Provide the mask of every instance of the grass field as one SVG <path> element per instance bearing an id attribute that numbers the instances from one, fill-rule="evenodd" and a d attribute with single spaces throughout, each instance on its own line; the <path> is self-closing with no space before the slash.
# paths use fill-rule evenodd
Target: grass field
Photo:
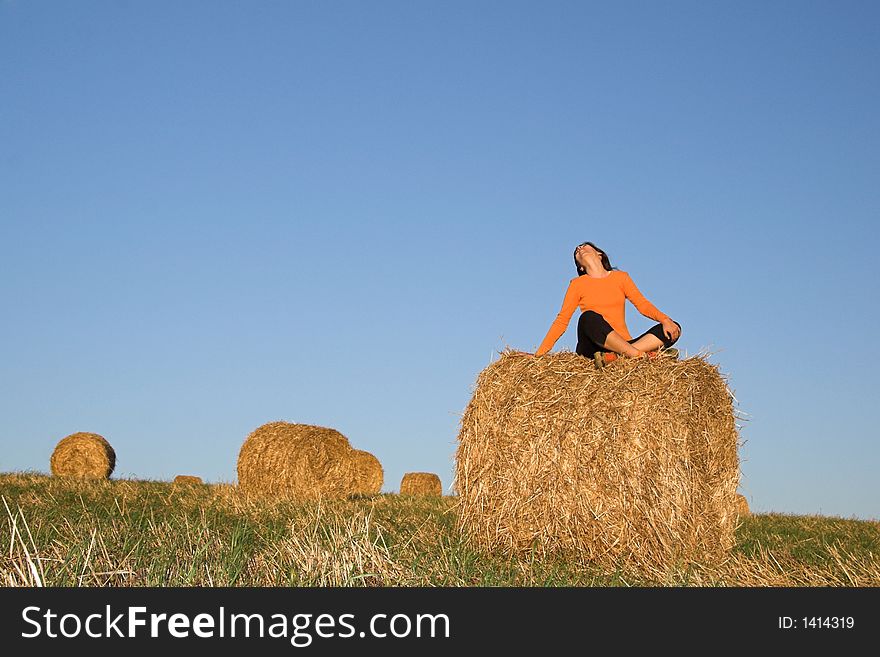
<path id="1" fill-rule="evenodd" d="M 29 473 L 0 474 L 0 547 L 0 577 L 4 586 L 625 586 L 880 586 L 880 523 L 828 517 L 769 514 L 744 517 L 737 531 L 737 546 L 726 563 L 711 568 L 690 564 L 648 580 L 620 572 L 603 572 L 575 558 L 508 557 L 482 554 L 461 541 L 455 527 L 454 498 L 418 498 L 387 494 L 367 498 L 320 503 L 268 503 L 246 499 L 231 485 L 175 485 L 165 482 L 142 481 L 76 482 Z"/>

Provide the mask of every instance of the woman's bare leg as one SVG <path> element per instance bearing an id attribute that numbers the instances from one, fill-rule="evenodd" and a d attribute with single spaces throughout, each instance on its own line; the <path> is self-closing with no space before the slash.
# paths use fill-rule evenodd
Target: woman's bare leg
<path id="1" fill-rule="evenodd" d="M 624 356 L 633 358 L 641 357 L 645 354 L 641 349 L 625 340 L 620 334 L 615 331 L 611 331 L 606 338 L 604 346 L 608 349 Z"/>
<path id="2" fill-rule="evenodd" d="M 656 350 L 663 346 L 663 342 L 653 334 L 648 333 L 632 343 L 632 346 L 643 352 L 647 352 Z"/>

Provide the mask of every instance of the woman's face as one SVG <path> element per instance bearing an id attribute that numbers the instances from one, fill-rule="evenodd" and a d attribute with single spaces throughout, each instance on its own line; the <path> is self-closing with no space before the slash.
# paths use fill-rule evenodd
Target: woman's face
<path id="1" fill-rule="evenodd" d="M 587 260 L 594 258 L 598 259 L 601 263 L 601 257 L 602 253 L 590 245 L 588 244 L 582 244 L 577 247 L 575 254 L 576 260 L 581 267 L 586 268 L 586 264 Z"/>

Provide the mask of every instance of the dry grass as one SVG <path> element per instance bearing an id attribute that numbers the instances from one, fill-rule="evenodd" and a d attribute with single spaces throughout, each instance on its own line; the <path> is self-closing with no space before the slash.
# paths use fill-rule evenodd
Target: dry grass
<path id="1" fill-rule="evenodd" d="M 95 433 L 77 432 L 67 436 L 58 443 L 50 458 L 50 467 L 53 474 L 57 476 L 97 479 L 108 479 L 115 467 L 116 459 L 115 452 L 105 438 Z"/>
<path id="2" fill-rule="evenodd" d="M 476 550 L 457 532 L 453 498 L 387 495 L 352 500 L 267 502 L 242 493 L 233 485 L 176 486 L 166 482 L 72 480 L 28 474 L 0 475 L 0 584 L 7 586 L 641 586 L 880 586 L 880 527 L 879 523 L 817 516 L 750 515 L 737 526 L 737 544 L 726 561 L 715 564 L 690 563 L 655 577 L 623 569 L 604 569 L 581 556 L 555 557 L 534 551 L 510 556 Z"/>
<path id="3" fill-rule="evenodd" d="M 274 584 L 282 586 L 304 579 L 314 586 L 388 586 L 398 584 L 404 577 L 403 568 L 394 561 L 384 540 L 382 529 L 376 526 L 370 512 L 347 517 L 335 511 L 328 511 L 317 504 L 310 514 L 290 526 L 289 531 L 255 556 L 251 568 L 255 574 L 275 578 Z"/>
<path id="4" fill-rule="evenodd" d="M 536 550 L 544 554 L 573 554 L 609 568 L 623 568 L 656 578 L 689 562 L 724 563 L 733 545 L 737 515 L 735 493 L 739 481 L 738 442 L 732 396 L 717 368 L 699 356 L 686 359 L 622 360 L 600 370 L 590 360 L 569 352 L 537 357 L 506 351 L 479 375 L 474 393 L 462 419 L 456 462 L 456 486 L 461 530 L 471 541 L 489 551 L 513 554 Z"/>

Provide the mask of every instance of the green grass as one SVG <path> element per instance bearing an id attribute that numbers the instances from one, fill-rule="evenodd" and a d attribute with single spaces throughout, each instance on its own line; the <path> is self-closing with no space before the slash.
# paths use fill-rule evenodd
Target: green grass
<path id="1" fill-rule="evenodd" d="M 4 585 L 103 586 L 701 586 L 880 586 L 880 524 L 830 517 L 770 514 L 745 517 L 737 530 L 737 545 L 727 563 L 709 568 L 694 563 L 655 582 L 623 572 L 604 572 L 575 558 L 509 557 L 485 554 L 464 543 L 455 528 L 454 498 L 423 498 L 388 495 L 322 503 L 288 502 L 273 504 L 248 500 L 231 485 L 174 485 L 165 482 L 139 481 L 78 482 L 29 473 L 0 475 L 0 546 L 0 581 Z"/>

